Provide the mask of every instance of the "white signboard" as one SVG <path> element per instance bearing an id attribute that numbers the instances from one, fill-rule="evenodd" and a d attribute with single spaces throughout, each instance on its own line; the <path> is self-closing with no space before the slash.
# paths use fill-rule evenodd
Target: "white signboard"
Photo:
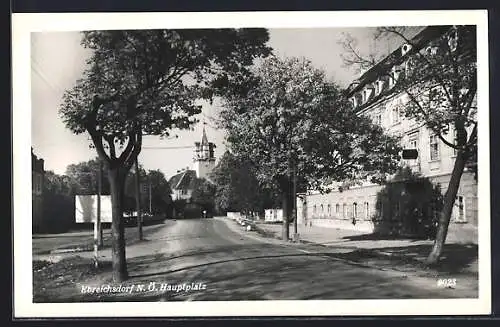
<path id="1" fill-rule="evenodd" d="M 97 195 L 76 195 L 75 198 L 75 219 L 76 223 L 90 223 L 96 221 L 97 213 Z M 112 222 L 112 212 L 111 199 L 109 195 L 101 196 L 101 222 Z"/>

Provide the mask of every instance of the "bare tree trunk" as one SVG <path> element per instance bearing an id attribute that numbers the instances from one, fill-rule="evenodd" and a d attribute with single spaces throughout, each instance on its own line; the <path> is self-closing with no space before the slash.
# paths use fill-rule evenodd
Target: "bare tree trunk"
<path id="1" fill-rule="evenodd" d="M 128 277 L 126 259 L 124 227 L 123 214 L 123 204 L 124 186 L 125 174 L 122 173 L 121 169 L 117 167 L 118 168 L 109 168 L 109 178 L 111 195 L 112 209 L 112 257 L 113 279 L 116 282 L 120 282 L 126 280 Z"/>
<path id="2" fill-rule="evenodd" d="M 443 247 L 446 239 L 453 208 L 464 169 L 466 161 L 466 154 L 462 151 L 458 151 L 448 187 L 444 197 L 443 208 L 440 215 L 436 237 L 432 250 L 425 262 L 429 265 L 437 263 L 442 253 Z"/>

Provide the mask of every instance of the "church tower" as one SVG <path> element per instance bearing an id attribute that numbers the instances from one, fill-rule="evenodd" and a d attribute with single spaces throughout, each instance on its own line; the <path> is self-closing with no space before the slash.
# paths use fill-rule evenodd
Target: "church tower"
<path id="1" fill-rule="evenodd" d="M 208 142 L 208 140 L 205 129 L 205 126 L 203 126 L 203 131 L 201 143 L 199 142 L 195 142 L 195 148 L 193 168 L 196 172 L 197 178 L 204 178 L 210 181 L 209 175 L 215 167 L 215 159 L 214 154 L 215 144 L 211 142 Z"/>

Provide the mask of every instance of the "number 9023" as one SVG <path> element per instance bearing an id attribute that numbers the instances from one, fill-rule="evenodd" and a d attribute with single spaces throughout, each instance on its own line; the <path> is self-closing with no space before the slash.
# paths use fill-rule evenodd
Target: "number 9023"
<path id="1" fill-rule="evenodd" d="M 438 279 L 437 282 L 437 286 L 440 287 L 454 287 L 457 285 L 457 281 L 456 278 L 449 278 L 447 279 Z"/>

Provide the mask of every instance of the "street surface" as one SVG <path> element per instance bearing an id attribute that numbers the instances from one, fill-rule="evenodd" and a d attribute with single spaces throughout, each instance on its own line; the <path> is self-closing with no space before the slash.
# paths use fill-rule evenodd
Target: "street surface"
<path id="1" fill-rule="evenodd" d="M 78 283 L 61 292 L 56 301 L 128 301 L 259 300 L 354 299 L 388 299 L 477 297 L 477 291 L 460 285 L 460 280 L 455 288 L 437 287 L 437 279 L 412 276 L 399 272 L 350 262 L 340 258 L 338 249 L 306 244 L 286 244 L 277 240 L 248 236 L 241 226 L 226 218 L 198 219 L 170 221 L 150 233 L 145 242 L 127 247 L 127 260 L 130 279 L 120 285 L 131 291 L 109 292 L 95 291 L 104 284 L 112 285 L 109 271 L 83 283 Z M 104 258 L 109 258 L 109 253 L 103 252 Z M 141 291 L 139 285 L 144 285 L 146 289 Z M 189 292 L 186 285 L 191 285 Z M 181 289 L 177 286 L 184 284 Z"/>

